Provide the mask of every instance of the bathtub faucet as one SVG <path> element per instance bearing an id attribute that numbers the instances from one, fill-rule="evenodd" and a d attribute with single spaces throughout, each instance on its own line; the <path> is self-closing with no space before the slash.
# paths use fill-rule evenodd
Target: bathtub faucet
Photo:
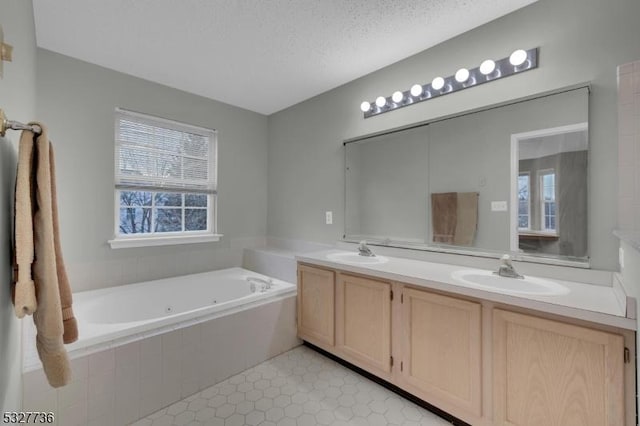
<path id="1" fill-rule="evenodd" d="M 272 287 L 273 283 L 273 279 L 265 279 L 258 277 L 247 277 L 246 279 L 249 283 L 253 284 L 252 285 L 252 291 L 255 291 L 255 287 L 254 287 L 256 284 L 260 286 L 260 292 L 264 292 Z"/>

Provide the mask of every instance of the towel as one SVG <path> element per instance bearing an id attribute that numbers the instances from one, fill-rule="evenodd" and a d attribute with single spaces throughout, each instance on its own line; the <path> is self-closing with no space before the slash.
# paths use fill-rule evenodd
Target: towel
<path id="1" fill-rule="evenodd" d="M 52 148 L 47 136 L 46 127 L 39 123 L 30 123 L 39 125 L 42 129 L 42 134 L 33 142 L 34 134 L 29 131 L 24 131 L 20 140 L 15 200 L 16 210 L 15 246 L 14 250 L 17 269 L 17 280 L 14 291 L 16 310 L 16 314 L 20 317 L 32 312 L 37 332 L 36 345 L 49 384 L 54 387 L 64 386 L 70 381 L 71 375 L 68 357 L 64 345 L 65 341 L 69 343 L 77 339 L 77 325 L 73 314 L 71 293 L 62 256 L 58 232 L 58 223 L 55 181 L 55 167 Z M 33 265 L 29 264 L 28 259 L 33 260 Z M 26 216 L 33 217 L 31 222 Z M 33 227 L 28 229 L 30 221 Z"/>
<path id="2" fill-rule="evenodd" d="M 35 200 L 35 176 L 32 172 L 34 136 L 30 131 L 24 131 L 19 142 L 18 165 L 16 178 L 14 212 L 15 217 L 14 224 L 14 248 L 13 252 L 14 276 L 13 296 L 15 311 L 18 318 L 22 318 L 26 315 L 32 315 L 37 307 L 35 284 L 31 275 L 31 267 L 34 260 L 33 220 L 33 207 L 32 200 Z"/>
<path id="3" fill-rule="evenodd" d="M 478 208 L 478 203 L 479 193 L 475 192 L 467 192 L 465 193 L 457 193 L 456 225 L 455 230 L 453 244 L 463 246 L 472 246 L 477 228 Z"/>
<path id="4" fill-rule="evenodd" d="M 433 238 L 433 242 L 465 246 L 471 246 L 473 242 L 477 228 L 478 202 L 479 193 L 475 192 L 458 193 L 456 192 L 450 192 L 446 193 L 431 193 L 431 199 Z"/>
<path id="5" fill-rule="evenodd" d="M 433 242 L 452 244 L 454 240 L 457 218 L 457 193 L 453 192 L 447 193 L 431 193 L 432 218 L 433 236 Z"/>

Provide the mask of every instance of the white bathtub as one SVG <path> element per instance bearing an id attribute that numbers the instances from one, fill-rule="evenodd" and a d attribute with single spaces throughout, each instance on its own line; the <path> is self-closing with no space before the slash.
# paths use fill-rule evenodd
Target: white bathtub
<path id="1" fill-rule="evenodd" d="M 293 295 L 296 291 L 296 285 L 237 267 L 227 269 L 156 280 L 109 288 L 73 293 L 74 311 L 79 327 L 79 340 L 67 346 L 70 358 L 73 358 L 198 323 Z M 34 331 L 32 324 L 26 334 L 24 371 L 29 371 L 40 367 L 33 336 Z"/>
<path id="2" fill-rule="evenodd" d="M 80 339 L 67 347 L 71 360 L 72 377 L 70 385 L 54 390 L 48 386 L 36 352 L 32 321 L 25 321 L 25 351 L 23 381 L 23 410 L 55 412 L 59 424 L 93 424 L 126 425 L 301 344 L 296 335 L 296 286 L 240 268 L 227 269 L 86 292 L 74 293 L 74 309 L 79 325 Z M 272 288 L 262 291 L 262 284 L 270 280 Z"/>

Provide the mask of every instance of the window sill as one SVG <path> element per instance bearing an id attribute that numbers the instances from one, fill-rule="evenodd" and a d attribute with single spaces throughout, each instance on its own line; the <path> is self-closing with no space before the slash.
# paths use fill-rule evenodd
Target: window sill
<path id="1" fill-rule="evenodd" d="M 219 241 L 223 234 L 206 234 L 204 235 L 188 235 L 153 237 L 134 237 L 116 238 L 108 241 L 112 249 L 143 247 L 175 245 L 214 242 Z"/>
<path id="2" fill-rule="evenodd" d="M 546 240 L 553 241 L 559 239 L 559 235 L 555 232 L 537 231 L 522 231 L 522 230 L 518 232 L 520 240 Z"/>

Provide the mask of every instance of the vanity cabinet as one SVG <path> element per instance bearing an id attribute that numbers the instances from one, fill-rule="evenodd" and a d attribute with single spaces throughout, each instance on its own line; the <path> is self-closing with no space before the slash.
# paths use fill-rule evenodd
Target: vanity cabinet
<path id="1" fill-rule="evenodd" d="M 334 347 L 335 339 L 335 316 L 334 312 L 335 304 L 335 272 L 328 270 L 299 264 L 298 271 L 297 320 L 298 336 L 302 339 L 323 347 Z"/>
<path id="2" fill-rule="evenodd" d="M 493 313 L 493 340 L 494 418 L 496 425 L 532 426 L 611 426 L 624 424 L 624 339 L 622 335 L 503 310 L 495 309 Z"/>
<path id="3" fill-rule="evenodd" d="M 359 366 L 375 374 L 385 377 L 391 373 L 391 283 L 338 272 L 336 283 L 336 347 L 340 352 Z"/>
<path id="4" fill-rule="evenodd" d="M 406 287 L 402 290 L 401 311 L 401 322 L 396 329 L 401 333 L 402 349 L 401 381 L 406 389 L 423 399 L 449 412 L 464 410 L 474 416 L 481 417 L 481 361 L 482 357 L 481 332 L 481 304 L 473 302 Z"/>
<path id="5" fill-rule="evenodd" d="M 630 330 L 467 296 L 450 293 L 354 272 L 298 263 L 298 337 L 416 396 L 438 408 L 474 426 L 635 426 L 635 333 Z"/>

